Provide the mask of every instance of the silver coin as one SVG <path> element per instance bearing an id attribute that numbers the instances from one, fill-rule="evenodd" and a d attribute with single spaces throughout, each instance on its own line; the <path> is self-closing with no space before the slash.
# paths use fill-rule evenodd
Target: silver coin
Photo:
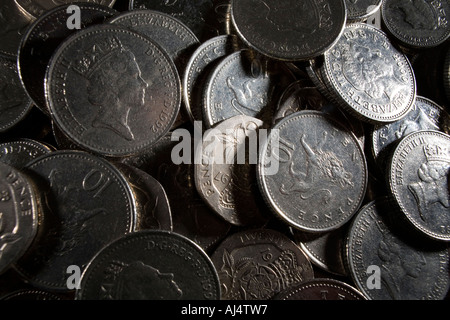
<path id="1" fill-rule="evenodd" d="M 172 231 L 173 227 L 170 205 L 165 191 L 161 184 L 153 177 L 144 171 L 135 167 L 121 163 L 116 163 L 116 165 L 125 177 L 133 190 L 136 199 L 137 215 L 136 229 L 139 230 L 154 229 Z"/>
<path id="2" fill-rule="evenodd" d="M 355 23 L 347 26 L 342 36 L 335 46 L 324 54 L 325 58 L 322 73 L 326 84 L 334 95 L 335 100 L 344 108 L 358 118 L 370 122 L 392 122 L 400 119 L 406 115 L 413 105 L 416 93 L 416 84 L 414 72 L 406 56 L 395 48 L 386 35 L 375 27 L 362 23 Z"/>
<path id="3" fill-rule="evenodd" d="M 50 290 L 71 291 L 67 286 L 67 268 L 72 265 L 78 266 L 82 271 L 91 258 L 101 249 L 112 241 L 121 236 L 135 230 L 136 224 L 136 201 L 129 184 L 119 170 L 106 160 L 86 152 L 76 151 L 55 151 L 38 158 L 28 164 L 24 170 L 33 179 L 40 191 L 44 222 L 42 235 L 32 246 L 26 255 L 19 260 L 15 265 L 16 270 L 29 282 L 36 286 Z"/>
<path id="4" fill-rule="evenodd" d="M 347 241 L 347 251 L 346 256 L 351 276 L 356 286 L 368 299 L 375 300 L 438 300 L 444 298 L 449 288 L 450 283 L 449 272 L 449 254 L 446 246 L 439 246 L 425 242 L 420 239 L 412 237 L 410 233 L 401 229 L 401 225 L 395 217 L 399 214 L 395 200 L 389 197 L 383 197 L 369 203 L 363 207 L 352 222 Z"/>
<path id="5" fill-rule="evenodd" d="M 177 67 L 180 74 L 184 71 L 188 60 L 190 56 L 200 43 L 198 39 L 190 29 L 179 20 L 169 15 L 162 12 L 150 10 L 131 10 L 133 11 L 124 12 L 110 19 L 108 23 L 124 26 L 158 43 L 169 55 Z"/>
<path id="6" fill-rule="evenodd" d="M 14 0 L 15 2 L 23 12 L 27 14 L 32 18 L 37 18 L 46 12 L 58 6 L 69 4 L 74 4 L 85 2 L 97 4 L 111 7 L 115 4 L 116 0 L 85 0 L 81 1 L 61 0 Z"/>
<path id="7" fill-rule="evenodd" d="M 356 136 L 360 142 L 361 146 L 364 147 L 365 143 L 365 130 L 361 121 L 345 113 L 335 104 L 328 101 L 316 87 L 307 85 L 300 85 L 300 82 L 293 82 L 284 92 L 278 103 L 277 109 L 273 118 L 274 123 L 287 116 L 296 112 L 307 110 L 315 110 L 324 112 L 328 114 L 336 120 L 346 125 Z"/>
<path id="8" fill-rule="evenodd" d="M 22 169 L 27 164 L 37 158 L 41 156 L 49 153 L 55 150 L 52 146 L 36 140 L 25 138 L 21 138 L 16 140 L 0 143 L 0 161 L 14 167 L 18 169 Z"/>
<path id="9" fill-rule="evenodd" d="M 412 133 L 403 138 L 393 152 L 389 173 L 389 183 L 391 190 L 401 209 L 407 218 L 416 228 L 434 239 L 445 241 L 450 241 L 450 196 L 448 188 L 448 175 L 450 171 L 450 136 L 439 131 L 427 130 Z"/>
<path id="10" fill-rule="evenodd" d="M 448 134 L 450 130 L 450 116 L 445 109 L 433 101 L 427 98 L 421 96 L 417 96 L 413 107 L 405 117 L 400 120 L 387 124 L 375 126 L 372 132 L 372 153 L 378 164 L 382 167 L 388 159 L 393 147 L 402 138 L 411 133 L 421 130 L 434 130 L 441 131 Z"/>
<path id="11" fill-rule="evenodd" d="M 16 0 L 2 0 L 0 8 L 0 53 L 9 57 L 16 58 L 21 39 L 27 28 L 32 22 L 30 18 L 21 12 L 15 1 Z"/>
<path id="12" fill-rule="evenodd" d="M 32 102 L 21 84 L 16 62 L 13 60 L 6 58 L 0 57 L 0 132 L 5 132 L 12 128 L 24 119 L 29 114 L 31 109 L 33 106 Z"/>
<path id="13" fill-rule="evenodd" d="M 77 292 L 77 300 L 220 300 L 220 286 L 217 272 L 211 260 L 204 251 L 189 239 L 176 233 L 165 231 L 148 230 L 131 233 L 118 239 L 100 251 L 91 261 L 82 276 L 80 288 Z"/>
<path id="14" fill-rule="evenodd" d="M 255 166 L 258 158 L 253 159 L 249 158 L 256 153 L 250 149 L 250 144 L 256 142 L 258 129 L 263 125 L 263 121 L 247 116 L 234 116 L 216 125 L 213 130 L 205 133 L 199 149 L 195 149 L 195 185 L 199 194 L 208 205 L 221 217 L 233 225 L 242 226 L 261 223 L 266 220 L 262 206 L 258 204 L 258 188 L 256 178 Z"/>
<path id="15" fill-rule="evenodd" d="M 17 169 L 5 163 L 0 163 L 0 275 L 7 270 L 22 257 L 29 248 L 35 239 L 38 232 L 39 224 L 39 212 L 37 198 L 37 189 L 30 178 Z"/>
<path id="16" fill-rule="evenodd" d="M 294 241 L 296 242 L 314 265 L 331 274 L 342 276 L 347 276 L 347 271 L 345 265 L 343 256 L 345 244 L 345 236 L 348 228 L 345 226 L 329 232 L 316 234 L 307 233 L 293 229 Z"/>
<path id="17" fill-rule="evenodd" d="M 67 26 L 67 21 L 70 15 L 67 11 L 70 4 L 59 6 L 40 15 L 27 29 L 20 42 L 17 59 L 17 67 L 19 71 L 19 75 L 23 86 L 35 105 L 48 116 L 50 112 L 46 104 L 44 86 L 45 73 L 51 57 L 61 43 L 69 36 L 80 30 L 76 29 L 69 29 Z M 80 27 L 84 28 L 90 25 L 103 23 L 109 17 L 113 16 L 117 11 L 107 7 L 90 3 L 78 3 L 77 5 L 80 10 Z"/>
<path id="18" fill-rule="evenodd" d="M 269 300 L 285 289 L 292 286 L 314 278 L 314 274 L 311 263 L 307 257 L 297 245 L 284 234 L 270 229 L 252 229 L 232 234 L 222 241 L 212 254 L 211 258 L 218 272 L 222 290 L 222 300 Z"/>
<path id="19" fill-rule="evenodd" d="M 450 25 L 448 22 L 450 15 L 450 3 L 446 0 L 432 0 L 406 1 L 384 0 L 381 9 L 383 25 L 389 33 L 401 44 L 408 47 L 419 48 L 430 48 L 435 47 L 445 42 L 450 36 Z"/>
<path id="20" fill-rule="evenodd" d="M 364 152 L 354 134 L 324 113 L 316 111 L 301 111 L 285 118 L 275 125 L 261 151 L 258 166 L 258 180 L 261 191 L 271 209 L 284 221 L 293 227 L 308 232 L 324 232 L 336 229 L 344 225 L 358 210 L 363 200 L 366 191 L 368 171 Z"/>
<path id="21" fill-rule="evenodd" d="M 236 50 L 236 44 L 237 40 L 235 36 L 229 35 L 224 35 L 215 37 L 200 44 L 196 50 L 192 54 L 186 66 L 186 69 L 183 73 L 182 83 L 184 103 L 191 121 L 201 121 L 202 119 L 201 99 L 204 85 L 211 69 L 220 60 L 231 53 Z"/>
<path id="22" fill-rule="evenodd" d="M 272 120 L 273 115 L 278 99 L 278 95 L 294 80 L 293 76 L 284 69 L 282 63 L 254 55 L 252 51 L 245 49 L 233 53 L 222 59 L 214 68 L 210 73 L 204 88 L 203 99 L 203 120 L 209 128 L 224 120 L 239 115 L 244 115 L 260 119 L 264 122 L 270 124 Z"/>
<path id="23" fill-rule="evenodd" d="M 240 38 L 251 47 L 261 53 L 272 58 L 288 61 L 305 60 L 319 56 L 334 45 L 342 33 L 346 20 L 346 8 L 344 0 L 297 1 L 291 0 L 278 1 L 274 0 L 231 0 L 231 15 L 233 24 Z"/>
<path id="24" fill-rule="evenodd" d="M 48 104 L 52 113 L 52 118 L 60 129 L 73 141 L 85 149 L 101 155 L 114 156 L 122 156 L 140 152 L 148 148 L 169 131 L 179 112 L 181 103 L 181 85 L 177 70 L 171 58 L 154 42 L 125 28 L 110 24 L 89 27 L 79 31 L 67 39 L 57 50 L 50 63 L 46 78 L 46 95 Z"/>
<path id="25" fill-rule="evenodd" d="M 291 287 L 280 293 L 274 297 L 274 300 L 367 300 L 365 296 L 358 290 L 352 286 L 342 281 L 328 278 L 316 278 Z"/>
<path id="26" fill-rule="evenodd" d="M 347 11 L 347 17 L 348 21 L 360 21 L 364 20 L 369 17 L 380 9 L 383 0 L 345 0 Z"/>
<path id="27" fill-rule="evenodd" d="M 224 16 L 226 13 L 226 1 L 206 0 L 198 0 L 194 1 L 188 0 L 177 0 L 173 1 L 161 0 L 129 0 L 129 9 L 134 10 L 145 9 L 158 11 L 172 16 L 185 24 L 196 36 L 199 40 L 203 42 L 211 38 L 225 33 L 225 20 Z"/>
<path id="28" fill-rule="evenodd" d="M 172 141 L 172 133 L 170 133 L 160 139 L 157 143 L 144 153 L 120 159 L 119 161 L 136 167 L 148 173 L 160 182 L 166 192 L 169 202 L 171 211 L 173 226 L 173 231 L 187 237 L 192 240 L 207 252 L 209 252 L 220 241 L 227 235 L 231 227 L 231 225 L 213 211 L 200 196 L 196 190 L 195 183 L 194 165 L 192 162 L 175 164 L 172 159 L 172 151 L 179 144 L 176 140 Z M 194 151 L 194 142 L 192 141 L 191 146 Z"/>

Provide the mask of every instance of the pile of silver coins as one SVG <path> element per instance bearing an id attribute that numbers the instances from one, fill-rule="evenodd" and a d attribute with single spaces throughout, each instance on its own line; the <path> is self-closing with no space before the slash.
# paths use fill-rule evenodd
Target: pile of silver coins
<path id="1" fill-rule="evenodd" d="M 450 2 L 446 0 L 281 0 L 94 0 L 90 1 L 0 0 L 0 300 L 447 300 L 450 287 L 450 41 Z"/>

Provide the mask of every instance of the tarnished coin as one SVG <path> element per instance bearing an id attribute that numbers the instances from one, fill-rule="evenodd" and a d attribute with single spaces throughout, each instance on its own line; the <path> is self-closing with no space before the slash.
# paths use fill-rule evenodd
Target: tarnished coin
<path id="1" fill-rule="evenodd" d="M 2 0 L 0 8 L 0 53 L 14 59 L 16 59 L 20 41 L 28 26 L 32 23 L 32 19 L 31 19 L 21 12 L 15 1 L 16 0 Z"/>
<path id="2" fill-rule="evenodd" d="M 223 28 L 223 24 L 220 24 L 220 18 L 223 17 L 223 8 L 224 4 L 217 5 L 215 0 L 198 0 L 194 1 L 188 0 L 177 0 L 173 1 L 161 0 L 129 0 L 129 6 L 130 10 L 145 9 L 153 10 L 165 13 L 170 15 L 184 23 L 188 28 L 192 30 L 198 39 L 203 42 L 215 36 L 224 34 Z"/>
<path id="3" fill-rule="evenodd" d="M 435 47 L 445 42 L 450 36 L 450 25 L 448 21 L 450 16 L 450 4 L 448 0 L 426 0 L 410 1 L 384 0 L 381 9 L 383 23 L 388 32 L 401 44 L 408 47 L 419 48 L 430 48 Z"/>
<path id="4" fill-rule="evenodd" d="M 212 254 L 211 258 L 218 271 L 222 290 L 222 299 L 229 300 L 267 300 L 289 287 L 314 278 L 312 266 L 308 258 L 292 240 L 282 233 L 269 229 L 251 229 L 232 234 L 222 241 Z"/>
<path id="5" fill-rule="evenodd" d="M 116 163 L 116 165 L 128 181 L 132 188 L 136 198 L 137 214 L 136 230 L 152 229 L 172 231 L 173 227 L 172 223 L 172 219 L 169 201 L 165 191 L 161 184 L 152 176 L 139 168 L 121 163 Z"/>
<path id="6" fill-rule="evenodd" d="M 334 47 L 324 54 L 324 64 L 322 68 L 322 76 L 338 104 L 357 117 L 368 122 L 392 122 L 400 119 L 406 115 L 414 103 L 416 92 L 416 84 L 414 72 L 406 56 L 395 48 L 386 35 L 375 27 L 362 23 L 355 23 L 347 26 L 342 36 Z"/>
<path id="7" fill-rule="evenodd" d="M 291 74 L 286 72 L 282 62 L 277 61 L 254 55 L 250 50 L 245 49 L 233 53 L 222 59 L 211 71 L 204 88 L 203 99 L 203 120 L 209 128 L 224 120 L 239 115 L 244 115 L 260 119 L 267 124 L 271 123 L 278 99 L 278 95 L 295 79 Z"/>
<path id="8" fill-rule="evenodd" d="M 217 272 L 210 258 L 201 248 L 189 239 L 176 233 L 164 231 L 149 230 L 137 232 L 124 236 L 110 244 L 98 253 L 89 264 L 82 276 L 80 288 L 77 292 L 77 300 L 220 300 L 220 286 Z"/>
<path id="9" fill-rule="evenodd" d="M 26 138 L 22 138 L 16 140 L 0 143 L 0 161 L 18 169 L 22 169 L 24 166 L 38 157 L 51 152 L 55 150 L 53 147 L 42 142 Z"/>
<path id="10" fill-rule="evenodd" d="M 276 111 L 273 117 L 273 124 L 285 117 L 296 112 L 306 110 L 320 110 L 324 105 L 329 103 L 314 86 L 310 84 L 310 81 L 304 79 L 300 79 L 290 84 L 282 93 L 278 101 Z"/>
<path id="11" fill-rule="evenodd" d="M 25 89 L 35 104 L 40 109 L 48 114 L 49 112 L 45 99 L 44 84 L 45 74 L 51 57 L 61 43 L 68 37 L 80 29 L 71 29 L 67 27 L 67 21 L 72 14 L 66 10 L 71 4 L 67 4 L 45 12 L 28 27 L 20 42 L 17 61 L 20 78 Z M 103 23 L 108 17 L 112 16 L 118 12 L 108 7 L 95 4 L 85 3 L 78 3 L 77 5 L 80 10 L 80 27 L 84 28 L 90 25 Z M 28 1 L 34 3 L 37 1 Z M 67 3 L 70 1 L 61 1 Z"/>
<path id="12" fill-rule="evenodd" d="M 278 1 L 274 0 L 231 0 L 231 15 L 233 24 L 237 30 L 238 35 L 251 47 L 261 53 L 272 58 L 290 61 L 311 59 L 322 54 L 334 45 L 342 33 L 346 20 L 346 8 L 344 0 L 297 1 L 291 0 Z"/>
<path id="13" fill-rule="evenodd" d="M 403 138 L 393 152 L 389 173 L 389 183 L 391 190 L 401 209 L 407 218 L 416 228 L 434 239 L 445 241 L 450 241 L 450 194 L 448 186 L 448 178 L 450 170 L 450 135 L 438 131 L 426 130 L 412 133 Z"/>
<path id="14" fill-rule="evenodd" d="M 46 97 L 55 123 L 72 140 L 84 148 L 98 154 L 112 156 L 123 156 L 140 152 L 148 148 L 169 131 L 179 112 L 181 103 L 181 85 L 177 70 L 172 60 L 160 46 L 151 40 L 117 25 L 108 24 L 92 26 L 79 31 L 70 37 L 59 47 L 50 63 L 46 78 Z"/>
<path id="15" fill-rule="evenodd" d="M 125 178 L 116 167 L 104 159 L 85 152 L 77 151 L 55 151 L 38 158 L 26 166 L 25 170 L 36 184 L 41 193 L 44 222 L 43 236 L 34 243 L 26 256 L 19 260 L 15 267 L 30 283 L 43 288 L 65 291 L 69 290 L 66 283 L 68 275 L 67 270 L 69 266 L 77 266 L 82 270 L 93 256 L 103 247 L 122 235 L 135 230 L 136 216 L 135 198 L 130 187 Z"/>
<path id="16" fill-rule="evenodd" d="M 17 63 L 13 60 L 0 56 L 0 132 L 4 132 L 15 126 L 27 116 L 33 106 L 32 102 L 22 86 L 17 69 Z"/>
<path id="17" fill-rule="evenodd" d="M 185 68 L 188 60 L 190 56 L 200 43 L 198 39 L 192 31 L 184 24 L 180 20 L 162 12 L 150 10 L 132 10 L 120 14 L 109 20 L 110 23 L 126 27 L 158 43 L 169 55 L 174 62 L 181 76 Z"/>
<path id="18" fill-rule="evenodd" d="M 184 103 L 191 121 L 201 121 L 203 117 L 201 105 L 203 90 L 207 78 L 212 69 L 221 59 L 237 50 L 237 37 L 230 35 L 223 35 L 215 37 L 200 44 L 196 50 L 192 54 L 183 73 L 182 83 Z"/>
<path id="19" fill-rule="evenodd" d="M 393 147 L 404 137 L 409 134 L 421 130 L 434 130 L 441 131 L 448 134 L 450 130 L 450 116 L 440 105 L 429 99 L 421 96 L 417 96 L 412 109 L 401 119 L 392 123 L 375 126 L 372 132 L 372 149 L 373 155 L 377 162 L 381 167 L 385 167 L 385 161 L 388 160 Z"/>
<path id="20" fill-rule="evenodd" d="M 382 0 L 345 0 L 347 11 L 347 21 L 360 21 L 364 20 L 372 15 L 379 10 L 382 2 Z"/>
<path id="21" fill-rule="evenodd" d="M 352 286 L 342 281 L 329 278 L 316 278 L 291 287 L 274 297 L 274 300 L 367 300 L 367 298 L 358 290 Z"/>
<path id="22" fill-rule="evenodd" d="M 257 152 L 254 148 L 258 138 L 258 130 L 263 124 L 261 120 L 247 116 L 234 116 L 216 125 L 213 130 L 207 132 L 195 151 L 195 185 L 199 194 L 210 207 L 221 217 L 233 225 L 241 226 L 259 224 L 267 219 L 264 213 L 264 207 L 257 201 L 260 199 L 256 176 Z"/>
<path id="23" fill-rule="evenodd" d="M 309 232 L 324 232 L 336 229 L 344 225 L 359 209 L 365 194 L 368 176 L 366 160 L 363 150 L 355 135 L 323 112 L 313 111 L 302 111 L 293 114 L 283 119 L 273 126 L 267 141 L 262 148 L 258 165 L 258 178 L 260 189 L 271 209 L 284 221 L 295 228 Z"/>
<path id="24" fill-rule="evenodd" d="M 18 260 L 22 257 L 29 248 L 37 235 L 39 226 L 39 212 L 37 198 L 37 190 L 30 178 L 17 169 L 4 163 L 0 163 L 0 275 L 8 269 Z"/>
<path id="25" fill-rule="evenodd" d="M 61 0 L 14 0 L 21 10 L 32 18 L 38 18 L 46 12 L 58 6 L 68 5 L 73 4 L 80 6 L 85 4 L 77 4 L 80 3 L 88 3 L 99 4 L 99 5 L 112 7 L 117 0 L 85 0 L 81 1 Z"/>
<path id="26" fill-rule="evenodd" d="M 345 265 L 343 256 L 345 244 L 345 236 L 348 228 L 345 226 L 329 232 L 316 234 L 293 230 L 294 240 L 300 247 L 314 265 L 332 274 L 340 276 L 347 276 L 347 271 Z"/>
<path id="27" fill-rule="evenodd" d="M 365 131 L 362 122 L 346 113 L 345 113 L 334 103 L 329 102 L 316 87 L 308 85 L 303 85 L 299 82 L 294 82 L 285 90 L 280 99 L 273 120 L 274 124 L 282 118 L 299 111 L 310 110 L 315 110 L 324 112 L 328 114 L 336 120 L 346 125 L 356 135 L 362 147 L 365 143 Z"/>
<path id="28" fill-rule="evenodd" d="M 160 182 L 166 193 L 170 204 L 173 226 L 173 231 L 187 237 L 192 240 L 207 252 L 209 252 L 220 241 L 227 235 L 232 225 L 227 222 L 213 211 L 200 196 L 196 190 L 193 157 L 193 151 L 191 154 L 192 159 L 186 159 L 189 161 L 178 163 L 174 163 L 172 156 L 172 150 L 176 150 L 177 146 L 186 144 L 194 150 L 194 141 L 189 142 L 192 136 L 189 131 L 184 131 L 188 137 L 176 137 L 176 133 L 170 133 L 163 137 L 145 153 L 121 159 L 119 161 L 126 164 L 134 166 L 150 174 Z M 186 149 L 184 154 L 188 154 Z M 179 141 L 181 139 L 188 139 Z"/>
<path id="29" fill-rule="evenodd" d="M 394 199 L 384 197 L 371 202 L 362 208 L 353 221 L 349 231 L 346 254 L 349 271 L 356 286 L 368 299 L 377 300 L 438 300 L 444 298 L 450 286 L 449 267 L 449 253 L 446 245 L 441 246 L 422 241 L 423 239 L 411 236 L 409 232 L 401 229 L 399 224 L 395 217 L 399 215 L 397 206 Z"/>

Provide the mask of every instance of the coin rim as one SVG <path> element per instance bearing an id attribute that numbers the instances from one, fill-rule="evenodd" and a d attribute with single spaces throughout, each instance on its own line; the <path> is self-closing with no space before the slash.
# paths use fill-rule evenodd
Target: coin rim
<path id="1" fill-rule="evenodd" d="M 395 164 L 397 163 L 397 159 L 402 150 L 404 145 L 409 143 L 409 139 L 410 140 L 422 135 L 429 136 L 437 136 L 443 138 L 448 141 L 449 146 L 450 144 L 450 135 L 444 133 L 440 131 L 434 130 L 421 130 L 411 133 L 406 136 L 399 142 L 394 151 L 390 163 L 389 174 L 388 179 L 390 190 L 407 219 L 415 228 L 433 239 L 448 242 L 450 242 L 450 234 L 444 234 L 436 232 L 431 230 L 414 218 L 414 215 L 406 208 L 402 196 L 398 193 L 400 192 L 396 186 L 396 182 L 397 180 L 396 175 Z"/>

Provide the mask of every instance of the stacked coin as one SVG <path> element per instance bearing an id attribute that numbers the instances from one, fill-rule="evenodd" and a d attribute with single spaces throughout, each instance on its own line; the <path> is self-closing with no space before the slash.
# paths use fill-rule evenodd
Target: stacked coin
<path id="1" fill-rule="evenodd" d="M 445 1 L 256 0 L 174 1 L 153 0 L 59 1 L 5 0 L 0 9 L 0 115 L 0 299 L 177 300 L 238 300 L 447 299 L 449 289 L 450 197 L 448 180 L 450 171 L 449 97 L 449 4 Z"/>

